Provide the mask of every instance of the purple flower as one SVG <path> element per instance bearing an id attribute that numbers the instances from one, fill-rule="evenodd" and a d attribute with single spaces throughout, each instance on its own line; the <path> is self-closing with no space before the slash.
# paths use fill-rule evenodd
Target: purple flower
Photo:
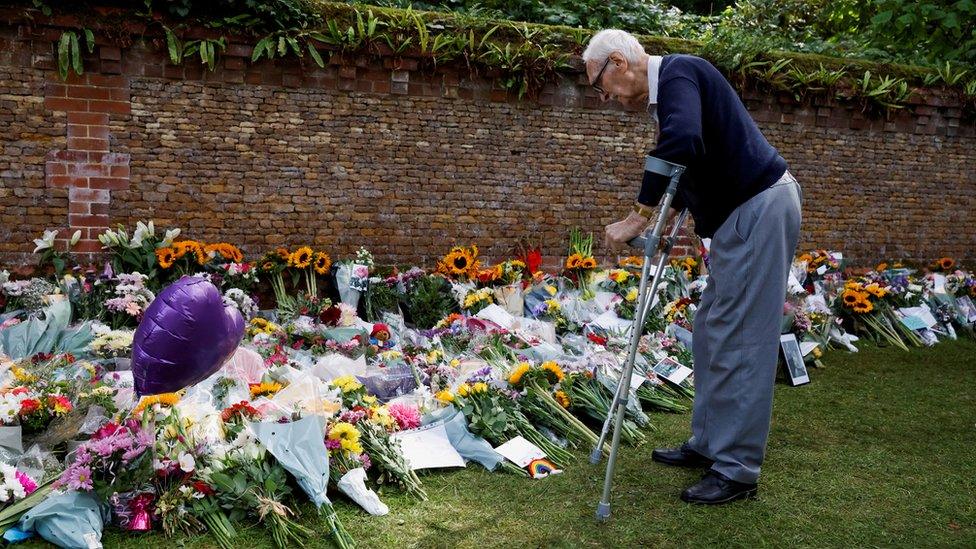
<path id="1" fill-rule="evenodd" d="M 468 383 L 485 382 L 489 382 L 492 378 L 492 370 L 490 366 L 487 366 L 472 373 L 472 374 L 467 380 Z"/>
<path id="2" fill-rule="evenodd" d="M 326 439 L 325 443 L 327 450 L 332 451 L 338 450 L 341 446 L 341 441 L 332 439 Z"/>
<path id="3" fill-rule="evenodd" d="M 364 470 L 368 471 L 372 464 L 370 458 L 367 453 L 363 452 L 359 457 L 359 460 Z"/>
<path id="4" fill-rule="evenodd" d="M 91 473 L 91 469 L 87 466 L 73 466 L 66 470 L 61 479 L 61 483 L 68 486 L 71 490 L 78 490 L 89 491 L 93 489 L 93 483 Z"/>

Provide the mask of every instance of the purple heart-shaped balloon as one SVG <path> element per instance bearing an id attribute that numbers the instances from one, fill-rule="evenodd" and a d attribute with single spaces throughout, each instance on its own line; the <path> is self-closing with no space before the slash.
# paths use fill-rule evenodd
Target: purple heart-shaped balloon
<path id="1" fill-rule="evenodd" d="M 224 304 L 220 291 L 210 282 L 203 278 L 186 276 L 163 289 L 147 309 L 134 335 L 131 365 L 136 392 L 140 396 L 174 392 L 199 382 L 216 372 L 234 352 L 243 337 L 244 321 L 239 311 L 233 306 Z"/>

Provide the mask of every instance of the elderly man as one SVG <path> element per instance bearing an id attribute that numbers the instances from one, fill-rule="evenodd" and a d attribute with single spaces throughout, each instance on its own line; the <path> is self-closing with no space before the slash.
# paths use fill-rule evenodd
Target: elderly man
<path id="1" fill-rule="evenodd" d="M 691 425 L 692 436 L 679 448 L 654 450 L 652 460 L 668 465 L 708 468 L 701 481 L 683 491 L 681 499 L 690 503 L 719 504 L 755 495 L 769 430 L 782 315 L 789 267 L 798 242 L 801 193 L 783 158 L 766 140 L 725 78 L 708 61 L 689 55 L 649 56 L 634 36 L 619 30 L 603 30 L 592 37 L 583 55 L 589 80 L 603 101 L 616 100 L 629 110 L 647 110 L 659 124 L 657 147 L 648 154 L 687 167 L 672 205 L 676 209 L 688 208 L 694 218 L 696 234 L 711 239 L 708 283 L 694 320 L 693 341 L 695 396 Z M 605 228 L 607 244 L 616 247 L 638 235 L 648 225 L 668 179 L 646 172 L 634 207 L 626 218 Z"/>

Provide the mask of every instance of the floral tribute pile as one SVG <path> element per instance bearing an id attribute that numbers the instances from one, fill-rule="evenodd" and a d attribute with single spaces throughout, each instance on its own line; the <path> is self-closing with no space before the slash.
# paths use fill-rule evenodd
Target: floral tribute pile
<path id="1" fill-rule="evenodd" d="M 240 544 L 239 525 L 261 523 L 278 547 L 302 546 L 313 534 L 297 516 L 310 507 L 327 518 L 331 540 L 341 548 L 355 545 L 334 512 L 334 505 L 355 504 L 374 516 L 391 512 L 380 495 L 396 489 L 424 501 L 427 496 L 418 470 L 473 462 L 502 474 L 537 477 L 579 464 L 595 444 L 618 381 L 637 304 L 641 257 L 626 257 L 611 267 L 600 266 L 592 253 L 592 238 L 574 230 L 559 272 L 543 271 L 541 250 L 524 248 L 512 257 L 488 262 L 474 245 L 451 247 L 433 270 L 384 268 L 365 249 L 335 262 L 326 251 L 307 246 L 273 249 L 250 262 L 234 244 L 184 239 L 179 228 L 158 234 L 152 222 L 139 222 L 131 235 L 123 226 L 100 235 L 108 260 L 98 267 L 71 265 L 70 246 L 50 231 L 35 241 L 39 276 L 18 278 L 0 271 L 0 527 L 9 541 L 39 534 L 61 546 L 96 544 L 105 527 L 178 535 L 207 534 L 225 549 Z M 945 257 L 922 269 L 891 263 L 860 271 L 845 269 L 843 254 L 817 249 L 795 259 L 784 309 L 783 333 L 795 333 L 807 362 L 817 366 L 827 348 L 855 350 L 859 338 L 906 349 L 974 333 L 976 278 Z M 202 277 L 214 285 L 248 322 L 245 336 L 231 358 L 211 377 L 180 392 L 136 397 L 130 359 L 134 331 L 158 292 L 182 276 Z M 690 347 L 697 304 L 707 281 L 707 251 L 696 257 L 674 258 L 666 269 L 640 341 L 635 388 L 620 437 L 628 445 L 641 445 L 656 413 L 687 412 L 694 397 L 693 375 L 676 381 L 665 366 L 676 363 L 693 369 Z M 517 438 L 540 452 L 525 461 L 505 450 Z"/>

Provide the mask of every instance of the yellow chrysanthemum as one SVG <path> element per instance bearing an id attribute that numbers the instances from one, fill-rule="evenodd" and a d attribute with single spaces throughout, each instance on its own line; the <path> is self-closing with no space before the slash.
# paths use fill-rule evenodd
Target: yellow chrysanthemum
<path id="1" fill-rule="evenodd" d="M 434 396 L 439 401 L 446 404 L 454 402 L 454 395 L 450 391 L 445 389 L 436 393 Z"/>
<path id="2" fill-rule="evenodd" d="M 630 289 L 625 297 L 626 301 L 631 302 L 633 302 L 637 300 L 638 296 L 638 288 L 635 287 Z"/>
<path id="3" fill-rule="evenodd" d="M 362 388 L 363 386 L 353 375 L 344 375 L 336 378 L 331 381 L 331 385 L 340 389 L 342 393 L 348 393 Z"/>
<path id="4" fill-rule="evenodd" d="M 133 410 L 133 414 L 138 414 L 147 408 L 154 405 L 158 405 L 170 407 L 174 406 L 179 401 L 180 397 L 179 393 L 162 393 L 164 394 L 146 396 L 142 397 L 139 402 Z"/>
<path id="5" fill-rule="evenodd" d="M 471 392 L 471 387 L 468 383 L 463 383 L 457 388 L 456 394 L 461 397 L 467 397 Z"/>
<path id="6" fill-rule="evenodd" d="M 558 290 L 556 286 L 550 285 L 546 285 L 545 288 L 546 292 L 551 296 L 555 296 Z"/>
<path id="7" fill-rule="evenodd" d="M 34 382 L 38 379 L 36 375 L 31 374 L 21 367 L 15 367 L 11 369 L 11 371 L 15 380 L 19 383 L 29 384 Z"/>
<path id="8" fill-rule="evenodd" d="M 373 395 L 367 395 L 362 397 L 363 402 L 367 405 L 371 406 L 377 403 L 377 399 L 378 398 Z"/>
<path id="9" fill-rule="evenodd" d="M 554 397 L 558 404 L 564 408 L 568 408 L 570 404 L 570 400 L 567 394 L 564 391 L 560 390 L 554 393 Z"/>
<path id="10" fill-rule="evenodd" d="M 475 394 L 485 392 L 488 390 L 488 385 L 484 382 L 476 382 L 472 387 L 471 391 Z"/>

